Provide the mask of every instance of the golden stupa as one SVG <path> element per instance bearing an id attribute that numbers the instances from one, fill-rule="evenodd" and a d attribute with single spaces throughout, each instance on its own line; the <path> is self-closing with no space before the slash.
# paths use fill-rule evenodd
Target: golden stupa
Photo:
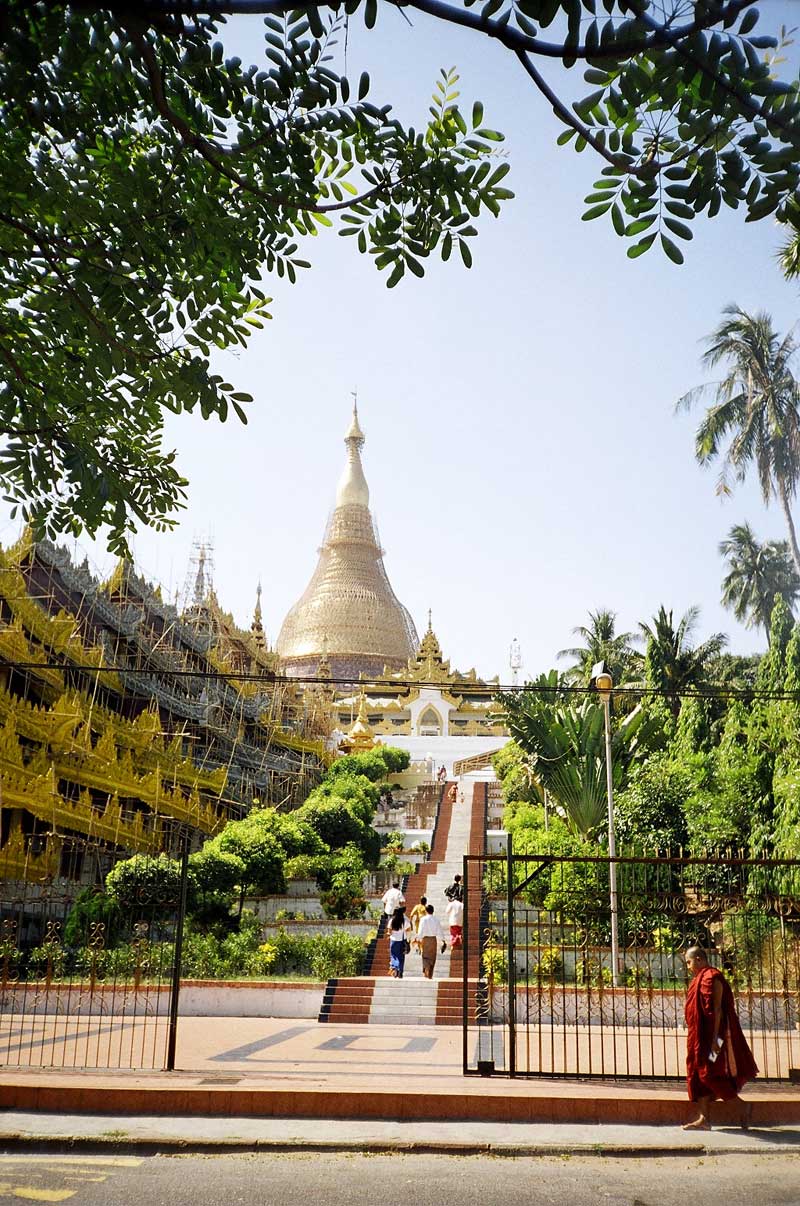
<path id="1" fill-rule="evenodd" d="M 328 523 L 315 571 L 302 597 L 291 608 L 282 625 L 276 646 L 285 673 L 293 676 L 316 675 L 325 654 L 333 678 L 354 681 L 361 675 L 374 678 L 386 669 L 401 670 L 416 653 L 419 641 L 411 616 L 395 596 L 384 568 L 383 554 L 369 506 L 369 492 L 361 460 L 364 437 L 354 405 L 352 422 L 345 438 L 347 460 L 337 491 L 335 508 Z"/>

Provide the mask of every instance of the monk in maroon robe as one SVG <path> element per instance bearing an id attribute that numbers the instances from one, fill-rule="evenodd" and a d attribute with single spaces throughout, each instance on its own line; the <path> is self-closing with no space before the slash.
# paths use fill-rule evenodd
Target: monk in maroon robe
<path id="1" fill-rule="evenodd" d="M 700 1111 L 699 1118 L 685 1125 L 684 1129 L 710 1129 L 710 1105 L 713 1100 L 738 1100 L 738 1094 L 743 1085 L 754 1078 L 759 1070 L 743 1034 L 735 1009 L 732 990 L 720 971 L 709 964 L 705 950 L 694 945 L 686 953 L 686 965 L 692 977 L 688 988 L 685 1012 L 687 1028 L 687 1086 L 690 1100 L 697 1103 Z M 746 1124 L 745 1106 L 742 1102 L 742 1125 Z"/>

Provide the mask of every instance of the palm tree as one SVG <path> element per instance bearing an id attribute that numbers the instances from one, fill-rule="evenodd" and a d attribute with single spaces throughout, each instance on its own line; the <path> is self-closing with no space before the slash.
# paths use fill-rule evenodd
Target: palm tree
<path id="1" fill-rule="evenodd" d="M 736 618 L 750 628 L 760 626 L 765 629 L 769 643 L 771 617 L 776 595 L 781 595 L 791 611 L 800 593 L 800 580 L 793 564 L 786 541 L 770 541 L 760 545 L 748 523 L 732 526 L 727 538 L 720 543 L 719 550 L 728 563 L 729 571 L 723 581 L 722 604 L 731 610 Z"/>
<path id="2" fill-rule="evenodd" d="M 526 685 L 526 689 L 503 696 L 501 714 L 512 738 L 524 753 L 532 774 L 541 787 L 547 791 L 573 831 L 584 838 L 591 838 L 604 828 L 607 818 L 607 798 L 604 708 L 596 698 L 586 697 L 576 701 L 559 688 L 561 679 L 555 670 Z M 612 734 L 612 773 L 615 786 L 621 787 L 631 763 L 647 755 L 659 723 L 639 706 L 616 722 Z"/>
<path id="3" fill-rule="evenodd" d="M 749 314 L 735 306 L 727 306 L 724 319 L 708 339 L 702 362 L 707 369 L 723 363 L 728 371 L 720 383 L 695 388 L 679 400 L 676 409 L 689 409 L 700 396 L 712 389 L 716 401 L 706 412 L 696 434 L 696 458 L 704 466 L 721 455 L 723 466 L 718 485 L 719 493 L 731 493 L 730 474 L 738 481 L 743 481 L 751 464 L 755 465 L 765 504 L 777 496 L 784 514 L 794 563 L 800 575 L 800 553 L 791 508 L 800 475 L 800 390 L 790 367 L 797 345 L 791 333 L 780 340 L 767 313 Z"/>
<path id="4" fill-rule="evenodd" d="M 572 629 L 573 635 L 581 638 L 583 645 L 561 650 L 556 655 L 558 659 L 571 658 L 574 664 L 565 671 L 565 676 L 570 682 L 589 685 L 592 667 L 598 662 L 604 660 L 617 685 L 626 680 L 634 666 L 641 662 L 641 655 L 632 646 L 641 640 L 637 633 L 616 633 L 616 612 L 601 608 L 594 612 L 589 611 L 589 626 L 579 626 Z"/>
<path id="5" fill-rule="evenodd" d="M 699 616 L 699 607 L 690 607 L 675 627 L 672 609 L 668 613 L 662 604 L 651 625 L 640 623 L 641 634 L 647 642 L 645 658 L 647 684 L 669 695 L 673 713 L 677 716 L 680 710 L 680 694 L 685 691 L 698 689 L 706 685 L 709 662 L 720 654 L 728 642 L 724 633 L 715 633 L 703 643 L 693 647 L 691 641 Z"/>

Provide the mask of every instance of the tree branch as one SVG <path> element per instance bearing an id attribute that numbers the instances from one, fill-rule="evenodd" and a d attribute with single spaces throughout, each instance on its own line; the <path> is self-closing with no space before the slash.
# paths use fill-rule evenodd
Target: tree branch
<path id="1" fill-rule="evenodd" d="M 572 128 L 603 158 L 614 167 L 633 174 L 638 174 L 639 170 L 627 161 L 626 157 L 609 151 L 562 101 L 531 62 L 524 51 L 517 51 L 516 56 L 537 88 L 548 101 L 557 115 L 564 123 Z M 651 172 L 653 165 L 648 165 Z"/>
<path id="2" fill-rule="evenodd" d="M 442 0 L 396 0 L 396 7 L 414 9 L 449 23 L 472 29 L 498 41 L 511 50 L 522 50 L 534 55 L 562 59 L 567 52 L 573 58 L 598 60 L 626 58 L 636 54 L 667 48 L 673 44 L 667 33 L 668 25 L 655 22 L 652 36 L 616 43 L 610 47 L 589 47 L 584 44 L 568 47 L 563 43 L 546 42 L 522 32 L 500 19 L 483 18 L 480 13 L 457 7 Z M 293 0 L 141 0 L 140 9 L 143 16 L 163 17 L 170 16 L 284 15 L 298 7 Z M 681 39 L 710 28 L 721 21 L 732 22 L 740 13 L 753 4 L 755 0 L 732 0 L 714 11 L 709 9 L 704 16 L 672 30 L 671 36 Z M 316 5 L 321 8 L 338 7 L 333 0 Z M 112 3 L 108 7 L 113 11 L 121 9 L 122 5 Z"/>
<path id="3" fill-rule="evenodd" d="M 152 48 L 140 32 L 128 29 L 129 36 L 139 51 L 147 73 L 156 107 L 161 115 L 181 137 L 183 141 L 194 148 L 218 173 L 243 191 L 275 205 L 301 212 L 323 214 L 352 208 L 371 199 L 383 192 L 389 192 L 398 181 L 380 183 L 364 193 L 345 201 L 321 205 L 314 203 L 292 200 L 281 194 L 271 193 L 251 183 L 217 157 L 220 151 L 203 136 L 196 133 L 183 118 L 170 107 L 165 94 L 163 76 Z"/>

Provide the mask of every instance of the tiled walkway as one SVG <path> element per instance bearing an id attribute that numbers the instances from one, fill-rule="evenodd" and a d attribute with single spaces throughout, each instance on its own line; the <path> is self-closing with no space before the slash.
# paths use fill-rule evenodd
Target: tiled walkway
<path id="1" fill-rule="evenodd" d="M 6 1108 L 129 1114 L 244 1115 L 276 1117 L 454 1119 L 493 1122 L 645 1123 L 674 1125 L 686 1119 L 689 1108 L 682 1085 L 466 1078 L 461 1074 L 461 1032 L 458 1028 L 417 1026 L 406 1031 L 378 1025 L 321 1027 L 311 1020 L 272 1019 L 188 1018 L 181 1021 L 178 1068 L 193 1070 L 173 1073 L 66 1071 L 7 1069 L 0 1072 L 0 1104 Z M 800 1123 L 800 1091 L 795 1087 L 754 1085 L 745 1094 L 753 1104 L 753 1124 Z M 720 1106 L 720 1122 L 731 1112 Z"/>

